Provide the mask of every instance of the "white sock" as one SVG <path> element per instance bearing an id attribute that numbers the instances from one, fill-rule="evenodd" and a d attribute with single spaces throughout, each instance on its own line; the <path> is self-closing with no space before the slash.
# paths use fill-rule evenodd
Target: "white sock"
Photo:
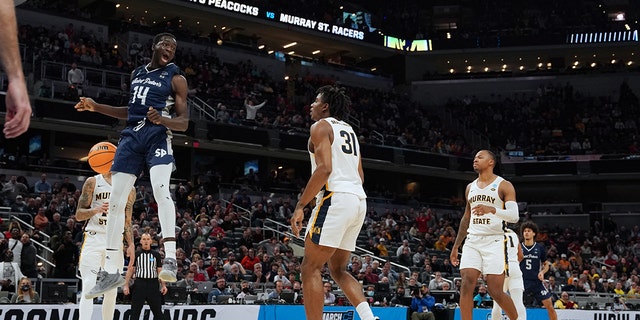
<path id="1" fill-rule="evenodd" d="M 158 214 L 159 220 L 162 230 L 162 234 L 163 238 L 176 237 L 176 213 L 175 206 L 169 188 L 170 177 L 173 167 L 174 166 L 171 164 L 153 166 L 150 170 L 150 178 L 155 199 L 158 206 Z M 166 258 L 176 258 L 176 246 L 175 241 L 166 241 L 164 244 Z"/>
<path id="2" fill-rule="evenodd" d="M 104 270 L 110 274 L 117 273 L 121 270 L 123 266 L 119 265 L 118 262 L 119 261 L 118 256 L 122 255 L 122 251 L 115 249 L 106 249 L 106 254 L 105 259 Z"/>
<path id="3" fill-rule="evenodd" d="M 136 179 L 135 175 L 117 172 L 112 174 L 111 182 L 112 188 L 109 200 L 109 210 L 107 227 L 106 256 L 104 268 L 108 273 L 115 273 L 124 267 L 119 262 L 123 260 L 117 255 L 122 255 L 123 237 L 125 218 L 125 209 L 128 197 L 132 189 Z"/>
<path id="4" fill-rule="evenodd" d="M 165 258 L 176 258 L 176 241 L 166 241 L 165 240 L 164 245 Z"/>
<path id="5" fill-rule="evenodd" d="M 368 302 L 364 301 L 359 304 L 356 308 L 356 310 L 362 320 L 373 320 L 374 316 Z"/>

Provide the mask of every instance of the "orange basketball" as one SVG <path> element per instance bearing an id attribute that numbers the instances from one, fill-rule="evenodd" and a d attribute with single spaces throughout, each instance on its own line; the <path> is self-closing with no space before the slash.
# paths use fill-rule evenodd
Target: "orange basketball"
<path id="1" fill-rule="evenodd" d="M 98 173 L 103 174 L 109 172 L 111 168 L 116 150 L 116 146 L 109 142 L 99 142 L 92 147 L 89 152 L 88 157 L 88 162 L 92 169 Z"/>

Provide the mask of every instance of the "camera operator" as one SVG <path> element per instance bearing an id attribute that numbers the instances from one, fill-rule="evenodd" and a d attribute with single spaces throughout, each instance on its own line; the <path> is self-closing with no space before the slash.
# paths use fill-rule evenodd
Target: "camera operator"
<path id="1" fill-rule="evenodd" d="M 616 296 L 612 299 L 614 300 L 611 310 L 616 311 L 624 311 L 629 310 L 623 298 L 619 297 L 620 296 Z"/>
<path id="2" fill-rule="evenodd" d="M 420 288 L 416 288 L 412 291 L 411 312 L 411 320 L 435 320 L 435 316 L 431 311 L 435 304 L 435 298 L 429 294 L 429 286 L 425 283 Z"/>

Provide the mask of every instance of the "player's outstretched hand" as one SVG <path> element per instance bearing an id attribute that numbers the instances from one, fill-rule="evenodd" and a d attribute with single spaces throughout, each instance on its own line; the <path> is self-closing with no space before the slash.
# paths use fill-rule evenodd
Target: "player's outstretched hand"
<path id="1" fill-rule="evenodd" d="M 157 110 L 152 107 L 149 107 L 148 111 L 146 116 L 149 121 L 154 124 L 159 125 L 161 124 L 162 117 Z"/>
<path id="2" fill-rule="evenodd" d="M 15 138 L 28 130 L 30 123 L 30 119 L 32 111 L 28 94 L 24 81 L 9 81 L 5 99 L 6 109 L 5 123 L 4 125 L 3 132 L 6 138 Z"/>
<path id="3" fill-rule="evenodd" d="M 86 111 L 94 112 L 95 110 L 96 102 L 91 98 L 84 97 L 80 97 L 80 101 L 73 107 L 79 112 Z"/>

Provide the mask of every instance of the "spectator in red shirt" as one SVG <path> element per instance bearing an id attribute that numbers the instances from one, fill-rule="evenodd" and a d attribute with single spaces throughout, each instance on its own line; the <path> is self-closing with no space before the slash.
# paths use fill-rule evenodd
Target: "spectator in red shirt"
<path id="1" fill-rule="evenodd" d="M 425 211 L 421 210 L 419 213 L 418 217 L 416 217 L 416 222 L 418 230 L 418 237 L 421 238 L 427 233 L 428 229 L 428 224 L 429 218 L 425 215 Z"/>
<path id="2" fill-rule="evenodd" d="M 260 259 L 256 256 L 254 251 L 253 249 L 249 249 L 247 255 L 243 257 L 242 262 L 241 260 L 241 265 L 247 270 L 253 271 L 254 269 L 254 265 L 258 263 L 260 263 Z"/>

